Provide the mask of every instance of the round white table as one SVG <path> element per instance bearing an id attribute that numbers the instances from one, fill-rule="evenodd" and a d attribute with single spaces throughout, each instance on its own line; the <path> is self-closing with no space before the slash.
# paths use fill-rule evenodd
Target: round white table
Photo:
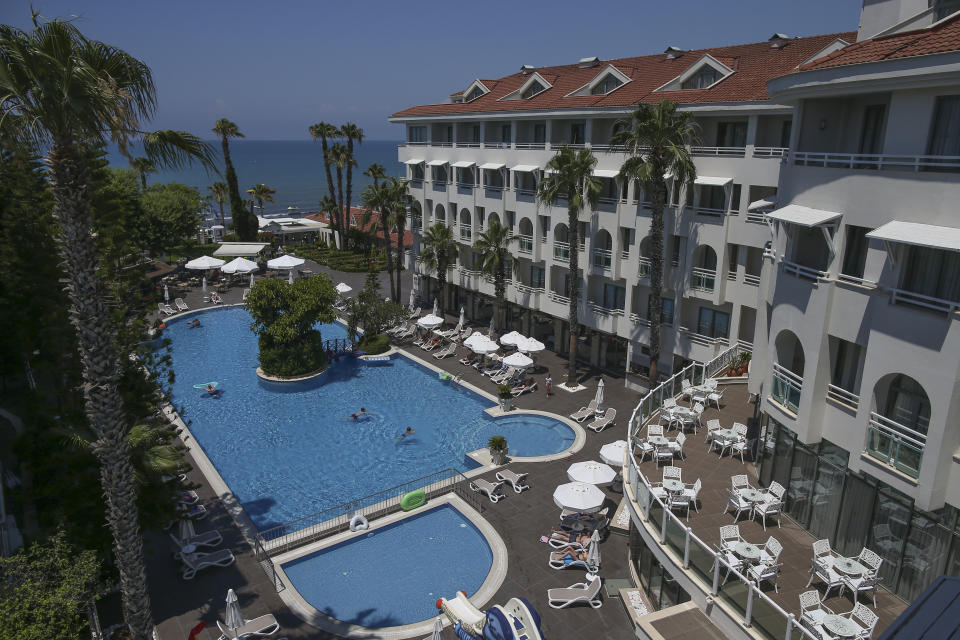
<path id="1" fill-rule="evenodd" d="M 720 429 L 713 432 L 714 436 L 713 435 L 714 439 L 718 439 L 732 440 L 737 438 L 738 434 L 734 430 L 730 429 Z"/>
<path id="2" fill-rule="evenodd" d="M 861 630 L 860 626 L 847 618 L 835 614 L 831 614 L 824 617 L 822 625 L 825 629 L 836 636 L 843 637 L 853 637 Z"/>
<path id="3" fill-rule="evenodd" d="M 844 557 L 836 557 L 833 564 L 834 569 L 844 574 L 855 577 L 863 575 L 868 570 L 864 566 L 855 559 Z"/>
<path id="4" fill-rule="evenodd" d="M 756 503 L 762 501 L 764 498 L 764 493 L 758 489 L 750 488 L 745 489 L 740 489 L 738 492 L 741 497 L 746 500 L 752 503 Z"/>
<path id="5" fill-rule="evenodd" d="M 662 483 L 663 488 L 668 492 L 673 493 L 678 493 L 683 491 L 684 485 L 682 481 L 674 479 L 665 479 Z"/>
<path id="6" fill-rule="evenodd" d="M 748 562 L 753 562 L 759 560 L 761 553 L 760 547 L 751 543 L 741 541 L 736 543 L 732 547 L 732 549 L 737 556 Z"/>
<path id="7" fill-rule="evenodd" d="M 664 436 L 647 436 L 647 442 L 655 447 L 660 447 L 665 446 L 669 444 L 669 439 Z"/>

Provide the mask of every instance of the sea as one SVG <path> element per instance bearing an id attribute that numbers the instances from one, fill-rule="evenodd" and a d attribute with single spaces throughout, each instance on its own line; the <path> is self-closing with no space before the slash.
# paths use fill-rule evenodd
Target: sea
<path id="1" fill-rule="evenodd" d="M 260 140 L 230 139 L 230 153 L 237 175 L 241 196 L 246 197 L 245 190 L 261 182 L 276 190 L 273 203 L 264 203 L 264 214 L 288 213 L 288 207 L 296 207 L 302 212 L 316 212 L 320 198 L 329 193 L 323 168 L 321 144 L 310 140 Z M 353 204 L 359 203 L 363 188 L 373 183 L 363 172 L 374 162 L 384 167 L 388 176 L 404 176 L 404 166 L 398 160 L 398 141 L 364 140 L 362 144 L 354 146 L 354 154 L 358 166 L 353 169 Z M 197 187 L 203 195 L 209 195 L 208 187 L 217 180 L 226 181 L 222 177 L 196 164 L 177 170 L 162 170 L 148 176 L 148 184 L 178 182 Z M 111 167 L 130 168 L 127 159 L 114 148 L 107 154 Z M 220 140 L 212 140 L 219 171 L 224 171 Z M 141 155 L 138 149 L 133 149 L 132 155 Z M 344 189 L 346 189 L 346 175 L 344 171 Z M 333 180 L 337 181 L 334 169 Z"/>

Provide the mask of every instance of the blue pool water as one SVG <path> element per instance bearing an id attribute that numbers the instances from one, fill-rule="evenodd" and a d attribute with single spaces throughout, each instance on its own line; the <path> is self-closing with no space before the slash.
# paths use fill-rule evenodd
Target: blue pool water
<path id="1" fill-rule="evenodd" d="M 257 377 L 257 339 L 250 330 L 250 316 L 241 306 L 199 313 L 203 327 L 192 329 L 182 320 L 169 321 L 165 336 L 170 338 L 176 380 L 171 389 L 175 406 L 182 407 L 191 432 L 259 530 L 289 522 L 447 468 L 465 471 L 477 465 L 464 454 L 484 447 L 492 434 L 505 435 L 513 456 L 537 456 L 561 452 L 573 444 L 574 432 L 566 425 L 550 418 L 522 414 L 495 419 L 482 412 L 494 403 L 464 388 L 440 381 L 436 373 L 402 356 L 393 356 L 388 363 L 368 364 L 346 357 L 315 380 L 302 383 L 268 383 Z M 212 399 L 192 385 L 217 380 L 222 396 Z M 325 340 L 347 335 L 342 324 L 322 325 Z M 364 406 L 372 415 L 353 421 L 349 416 Z M 396 437 L 411 425 L 417 433 L 401 440 Z"/>
<path id="2" fill-rule="evenodd" d="M 444 505 L 352 539 L 340 544 L 283 564 L 283 568 L 297 591 L 317 609 L 339 620 L 372 628 L 409 624 L 427 619 L 436 614 L 435 601 L 441 597 L 452 598 L 459 589 L 471 596 L 480 588 L 492 565 L 492 552 L 484 537 L 469 520 L 453 507 Z"/>

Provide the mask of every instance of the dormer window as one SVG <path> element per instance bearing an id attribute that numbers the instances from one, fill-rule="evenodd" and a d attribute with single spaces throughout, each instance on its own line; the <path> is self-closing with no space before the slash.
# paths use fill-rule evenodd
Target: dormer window
<path id="1" fill-rule="evenodd" d="M 501 100 L 526 100 L 542 93 L 552 87 L 548 80 L 536 72 L 532 72 L 524 83 L 514 91 L 498 99 Z"/>
<path id="2" fill-rule="evenodd" d="M 466 101 L 468 102 L 476 99 L 484 95 L 484 91 L 478 86 L 472 89 L 466 96 Z"/>
<path id="3" fill-rule="evenodd" d="M 605 69 L 600 72 L 592 81 L 569 94 L 566 97 L 581 96 L 599 96 L 609 94 L 631 81 L 630 77 L 612 65 L 608 65 Z"/>
<path id="4" fill-rule="evenodd" d="M 590 91 L 591 95 L 604 95 L 613 91 L 624 84 L 623 81 L 609 73 L 598 83 Z"/>
<path id="5" fill-rule="evenodd" d="M 521 99 L 528 99 L 533 97 L 538 94 L 543 92 L 546 88 L 539 81 L 535 81 L 521 93 Z"/>
<path id="6" fill-rule="evenodd" d="M 463 102 L 470 102 L 490 92 L 490 90 L 478 79 L 471 83 L 471 85 L 463 92 Z"/>
<path id="7" fill-rule="evenodd" d="M 681 74 L 655 90 L 656 91 L 670 91 L 704 89 L 710 88 L 734 73 L 734 69 L 708 54 L 704 54 L 701 58 L 691 65 Z"/>
<path id="8" fill-rule="evenodd" d="M 705 66 L 688 79 L 683 82 L 681 86 L 682 89 L 701 89 L 706 88 L 714 84 L 721 79 L 721 75 L 717 70 L 710 66 Z"/>

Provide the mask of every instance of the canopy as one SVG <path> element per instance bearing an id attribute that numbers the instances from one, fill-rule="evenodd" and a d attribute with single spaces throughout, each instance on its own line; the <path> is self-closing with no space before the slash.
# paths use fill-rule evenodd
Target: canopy
<path id="1" fill-rule="evenodd" d="M 449 161 L 445 159 L 438 159 L 436 160 L 432 160 L 428 162 L 428 166 L 441 166 L 445 165 L 449 163 Z"/>
<path id="2" fill-rule="evenodd" d="M 594 169 L 592 173 L 593 176 L 605 178 L 615 178 L 619 174 L 619 170 L 598 169 Z"/>
<path id="3" fill-rule="evenodd" d="M 341 281 L 335 288 L 337 292 L 341 294 L 345 294 L 352 291 L 352 287 Z"/>
<path id="4" fill-rule="evenodd" d="M 585 461 L 572 464 L 567 471 L 568 478 L 574 482 L 579 482 L 597 485 L 605 485 L 611 483 L 616 478 L 617 472 L 609 465 L 594 461 Z"/>
<path id="5" fill-rule="evenodd" d="M 523 335 L 518 333 L 517 331 L 512 331 L 502 336 L 501 336 L 499 340 L 501 344 L 506 345 L 513 345 L 517 344 L 520 340 L 525 339 Z"/>
<path id="6" fill-rule="evenodd" d="M 248 257 L 257 255 L 270 243 L 256 242 L 225 242 L 212 254 L 215 256 L 230 257 L 241 256 Z"/>
<path id="7" fill-rule="evenodd" d="M 528 356 L 518 351 L 503 359 L 503 364 L 509 367 L 523 368 L 528 367 L 533 364 L 533 360 Z"/>
<path id="8" fill-rule="evenodd" d="M 733 181 L 733 179 L 729 177 L 698 176 L 697 176 L 694 181 L 694 184 L 698 185 L 713 186 L 718 186 L 722 187 L 725 186 Z"/>
<path id="9" fill-rule="evenodd" d="M 601 447 L 599 452 L 601 460 L 609 465 L 622 466 L 624 462 L 624 458 L 628 443 L 624 440 L 617 440 Z"/>
<path id="10" fill-rule="evenodd" d="M 532 172 L 540 169 L 540 167 L 536 165 L 529 165 L 519 164 L 521 165 L 516 165 L 510 168 L 512 171 L 521 172 Z"/>
<path id="11" fill-rule="evenodd" d="M 224 265 L 226 261 L 209 256 L 203 256 L 193 259 L 186 263 L 185 268 L 192 270 L 206 270 L 218 268 Z"/>
<path id="12" fill-rule="evenodd" d="M 779 221 L 798 225 L 806 227 L 814 227 L 834 220 L 842 216 L 841 213 L 810 208 L 804 206 L 791 204 L 766 214 L 768 218 Z"/>
<path id="13" fill-rule="evenodd" d="M 517 342 L 516 347 L 520 352 L 529 353 L 533 353 L 541 351 L 545 349 L 545 345 L 541 342 L 531 337 L 527 337 Z"/>
<path id="14" fill-rule="evenodd" d="M 231 274 L 236 273 L 249 273 L 259 269 L 259 264 L 242 257 L 238 257 L 223 266 L 221 270 L 225 273 Z"/>
<path id="15" fill-rule="evenodd" d="M 443 323 L 443 319 L 437 316 L 432 314 L 427 315 L 422 317 L 418 320 L 418 324 L 423 327 L 430 329 L 435 328 Z"/>
<path id="16" fill-rule="evenodd" d="M 583 512 L 591 512 L 598 511 L 602 506 L 605 500 L 605 495 L 596 485 L 580 482 L 572 482 L 557 486 L 553 494 L 554 502 L 558 507 Z"/>
<path id="17" fill-rule="evenodd" d="M 490 162 L 492 163 L 487 163 L 480 165 L 479 169 L 490 170 L 498 170 L 504 168 L 506 165 L 503 163 Z"/>
<path id="18" fill-rule="evenodd" d="M 953 251 L 960 251 L 960 228 L 939 226 L 899 221 L 891 221 L 866 234 L 867 238 L 907 244 L 929 248 Z"/>
<path id="19" fill-rule="evenodd" d="M 405 161 L 402 163 L 409 165 L 413 165 L 422 164 L 425 160 L 421 158 L 413 158 Z"/>
<path id="20" fill-rule="evenodd" d="M 748 205 L 748 212 L 756 212 L 775 207 L 777 204 L 777 199 L 776 195 L 771 195 L 753 202 Z"/>
<path id="21" fill-rule="evenodd" d="M 476 162 L 470 161 L 459 161 L 452 164 L 452 167 L 459 168 L 468 168 L 474 166 Z"/>
<path id="22" fill-rule="evenodd" d="M 270 260 L 267 263 L 268 268 L 273 269 L 292 269 L 300 266 L 304 264 L 306 260 L 290 255 L 286 255 Z"/>

